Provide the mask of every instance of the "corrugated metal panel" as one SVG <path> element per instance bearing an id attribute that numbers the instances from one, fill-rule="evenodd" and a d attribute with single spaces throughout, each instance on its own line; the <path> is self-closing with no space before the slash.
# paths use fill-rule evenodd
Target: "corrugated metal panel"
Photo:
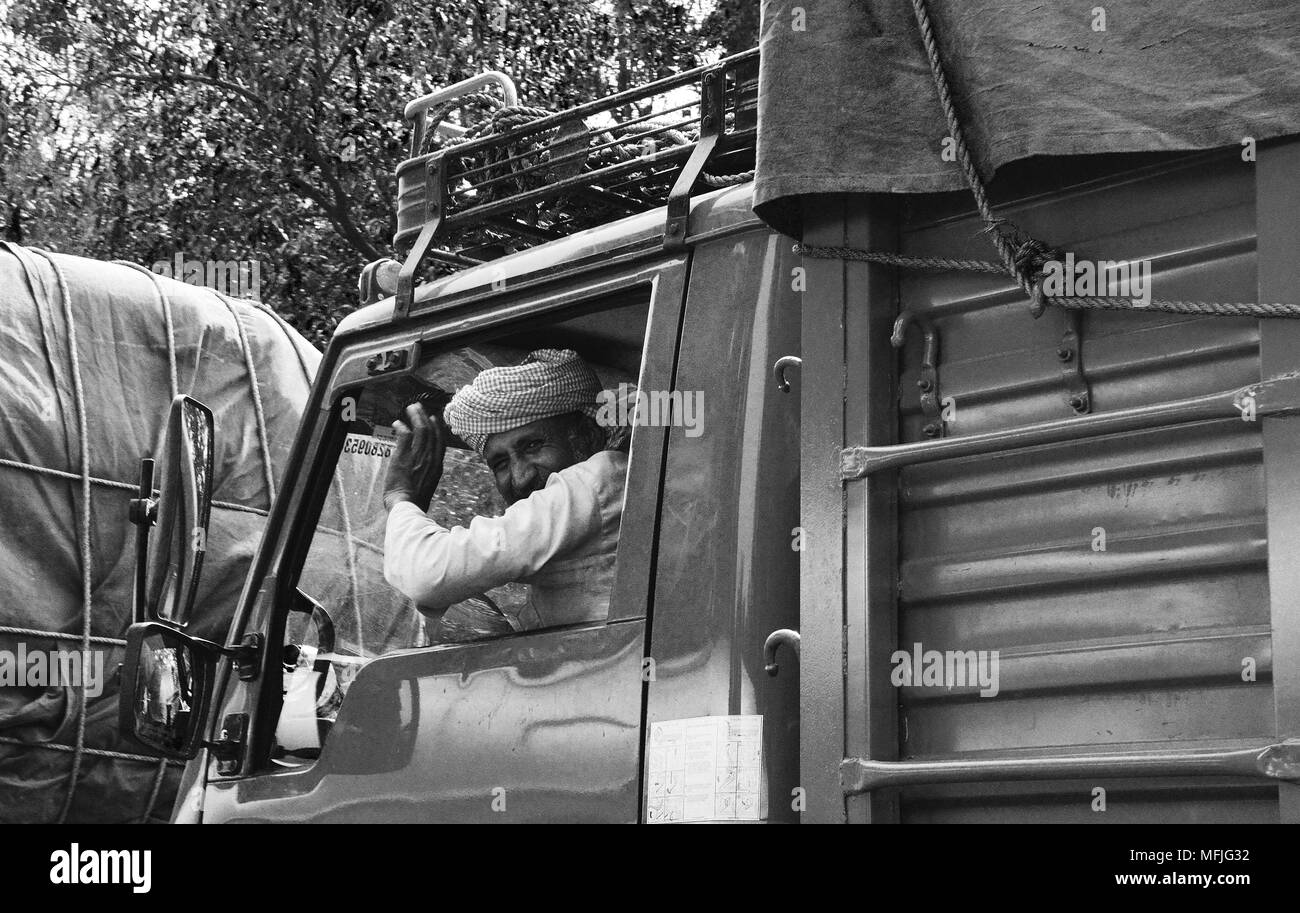
<path id="1" fill-rule="evenodd" d="M 1264 494 L 1258 425 L 1228 420 L 915 466 L 900 473 L 899 640 L 902 649 L 998 650 L 1000 694 L 982 699 L 970 689 L 902 688 L 900 723 L 901 757 L 918 759 L 1198 746 L 1274 736 Z M 1096 179 L 1001 207 L 1001 212 L 1038 237 L 1094 259 L 1151 258 L 1155 298 L 1242 301 L 1254 299 L 1254 175 L 1234 156 L 1186 159 L 1118 177 Z M 994 278 L 949 273 L 907 277 L 900 306 L 927 313 L 940 330 L 940 393 L 956 400 L 950 435 L 965 435 L 1071 416 L 1057 348 L 1065 325 L 1058 309 L 1034 321 L 1022 297 Z M 1082 319 L 1083 363 L 1097 413 L 1240 387 L 1259 380 L 1258 325 L 1254 320 L 1197 318 L 1157 313 L 1088 312 Z M 1212 781 L 1112 783 L 1012 784 L 913 789 L 903 795 L 902 820 L 1276 820 L 1276 787 Z M 937 211 L 946 201 L 909 213 L 901 247 L 908 255 L 989 256 L 973 218 Z M 920 440 L 921 418 L 915 406 L 919 337 L 903 352 L 903 440 Z M 1107 813 L 1093 812 L 1091 787 L 1108 789 Z M 1258 682 L 1241 681 L 1244 657 L 1256 660 Z M 1106 551 L 1095 550 L 1098 528 L 1105 530 Z"/>

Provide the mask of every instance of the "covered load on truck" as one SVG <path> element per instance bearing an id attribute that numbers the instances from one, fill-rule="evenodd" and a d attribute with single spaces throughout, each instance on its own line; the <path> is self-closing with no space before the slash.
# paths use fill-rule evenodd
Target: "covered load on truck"
<path id="1" fill-rule="evenodd" d="M 168 816 L 181 766 L 153 758 L 138 744 L 118 735 L 117 675 L 124 629 L 131 623 L 136 529 L 126 522 L 129 499 L 135 496 L 142 458 L 156 455 L 173 395 L 188 392 L 213 410 L 217 427 L 214 496 L 202 583 L 189 630 L 201 637 L 222 641 L 268 512 L 321 354 L 263 304 L 225 296 L 129 266 L 43 252 L 8 243 L 0 246 L 0 480 L 0 571 L 5 585 L 0 612 L 0 820 L 12 822 L 127 822 Z"/>
<path id="2" fill-rule="evenodd" d="M 1207 149 L 1300 134 L 1299 14 L 1288 0 L 1163 0 L 1098 4 L 1046 3 L 1029 7 L 1013 0 L 829 0 L 807 5 L 795 0 L 763 0 L 760 78 L 761 113 L 755 193 L 756 211 L 780 231 L 797 234 L 799 197 L 824 193 L 921 193 L 962 189 L 968 184 L 954 146 L 957 139 L 935 86 L 933 61 L 944 69 L 951 101 L 976 167 L 985 181 L 1006 164 L 1031 157 Z M 918 8 L 929 19 L 927 34 L 918 25 Z"/>

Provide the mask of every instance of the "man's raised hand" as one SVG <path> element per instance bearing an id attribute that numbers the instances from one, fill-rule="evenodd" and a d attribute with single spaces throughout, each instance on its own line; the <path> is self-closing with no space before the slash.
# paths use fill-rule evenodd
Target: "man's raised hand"
<path id="1" fill-rule="evenodd" d="M 396 434 L 396 444 L 388 466 L 384 489 L 384 503 L 387 510 L 400 501 L 411 501 L 423 511 L 427 511 L 441 477 L 446 449 L 446 436 L 439 416 L 431 420 L 420 403 L 407 405 L 406 413 L 410 424 L 396 420 L 392 426 Z"/>

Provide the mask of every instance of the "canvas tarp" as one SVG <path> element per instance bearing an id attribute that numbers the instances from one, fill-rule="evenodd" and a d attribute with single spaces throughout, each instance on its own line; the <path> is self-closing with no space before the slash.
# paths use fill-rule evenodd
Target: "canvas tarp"
<path id="1" fill-rule="evenodd" d="M 0 461 L 0 651 L 78 650 L 83 629 L 83 585 L 90 585 L 90 632 L 97 638 L 121 639 L 131 618 L 135 529 L 126 519 L 131 491 L 104 482 L 137 483 L 140 459 L 156 452 L 173 392 L 189 393 L 214 410 L 216 437 L 214 505 L 199 598 L 190 627 L 199 635 L 222 642 L 272 498 L 270 478 L 279 481 L 321 355 L 264 306 L 118 265 L 55 254 L 52 259 L 13 244 L 0 244 Z M 0 822 L 52 822 L 62 817 L 75 754 L 49 746 L 75 746 L 84 693 L 80 687 L 0 687 Z M 181 768 L 88 752 L 83 756 L 66 821 L 139 821 L 152 804 L 153 817 L 167 818 Z M 102 694 L 88 699 L 83 744 L 96 750 L 143 755 L 145 750 L 116 733 L 117 685 L 112 676 L 122 658 L 121 645 L 96 640 L 107 679 Z M 175 372 L 173 381 L 163 294 L 172 314 Z M 83 454 L 94 482 L 88 503 L 82 493 Z M 89 511 L 89 565 L 82 560 L 82 524 Z M 43 638 L 12 629 L 61 632 L 74 640 Z M 69 473 L 49 476 L 15 464 Z"/>
<path id="2" fill-rule="evenodd" d="M 1212 148 L 1300 133 L 1300 5 L 1293 0 L 1122 0 L 1092 3 L 1030 3 L 1019 0 L 928 0 L 931 19 L 967 142 L 986 182 L 1000 166 L 1025 157 Z M 953 190 L 966 186 L 959 164 L 942 158 L 948 130 L 911 2 L 900 0 L 763 0 L 760 75 L 760 115 L 755 188 L 756 212 L 776 228 L 797 236 L 800 196 L 821 193 L 914 193 Z"/>

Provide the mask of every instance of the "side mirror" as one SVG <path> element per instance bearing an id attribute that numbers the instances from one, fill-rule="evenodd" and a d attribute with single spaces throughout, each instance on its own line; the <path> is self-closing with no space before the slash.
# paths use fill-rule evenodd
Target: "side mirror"
<path id="1" fill-rule="evenodd" d="M 152 500 L 153 460 L 143 460 L 139 497 L 131 502 L 131 520 L 137 524 L 137 558 L 134 618 L 138 623 L 149 619 L 185 626 L 195 599 L 206 546 L 213 486 L 214 436 L 212 413 L 205 405 L 183 394 L 173 400 L 166 427 L 160 469 L 160 493 L 157 500 Z M 157 520 L 156 537 L 149 543 L 149 527 Z"/>
<path id="2" fill-rule="evenodd" d="M 146 621 L 128 628 L 119 705 L 119 730 L 170 759 L 188 760 L 196 756 L 202 744 L 203 729 L 212 699 L 217 662 L 225 651 L 217 645 L 190 636 L 167 624 Z"/>

